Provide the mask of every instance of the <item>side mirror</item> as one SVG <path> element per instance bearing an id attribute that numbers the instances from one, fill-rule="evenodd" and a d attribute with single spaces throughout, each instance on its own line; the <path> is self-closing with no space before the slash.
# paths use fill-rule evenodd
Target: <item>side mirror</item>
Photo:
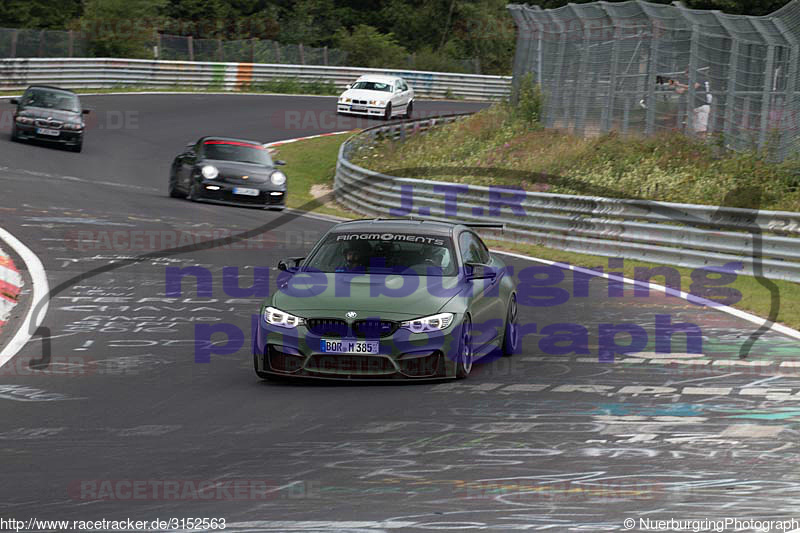
<path id="1" fill-rule="evenodd" d="M 285 166 L 287 163 L 283 160 L 275 160 L 274 163 L 277 166 Z"/>
<path id="2" fill-rule="evenodd" d="M 10 104 L 19 105 L 19 100 L 17 98 L 13 98 L 9 100 L 9 102 Z"/>
<path id="3" fill-rule="evenodd" d="M 306 257 L 293 257 L 289 258 L 286 258 L 279 261 L 277 266 L 278 270 L 283 271 L 293 271 L 297 269 L 302 261 Z M 293 263 L 293 266 L 289 266 L 289 262 Z"/>
<path id="4" fill-rule="evenodd" d="M 195 143 L 191 142 L 193 143 L 190 143 L 186 144 L 186 148 L 193 148 L 195 145 Z"/>
<path id="5" fill-rule="evenodd" d="M 497 271 L 489 266 L 477 263 L 465 263 L 465 277 L 467 281 L 481 279 L 493 279 L 497 277 Z"/>

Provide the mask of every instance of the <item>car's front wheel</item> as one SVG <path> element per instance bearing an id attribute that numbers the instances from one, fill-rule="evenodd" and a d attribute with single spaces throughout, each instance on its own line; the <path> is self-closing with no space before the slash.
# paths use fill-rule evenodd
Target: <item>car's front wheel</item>
<path id="1" fill-rule="evenodd" d="M 412 118 L 413 108 L 413 101 L 410 101 L 407 106 L 406 112 L 405 114 L 405 118 L 408 119 Z"/>
<path id="2" fill-rule="evenodd" d="M 12 126 L 11 136 L 10 137 L 12 142 L 19 142 L 20 140 L 16 126 Z"/>
<path id="3" fill-rule="evenodd" d="M 472 349 L 472 343 L 471 339 L 472 329 L 470 318 L 468 314 L 464 319 L 461 326 L 461 337 L 456 358 L 456 378 L 465 378 L 471 373 L 473 356 Z"/>
<path id="4" fill-rule="evenodd" d="M 518 309 L 516 295 L 512 294 L 509 301 L 502 346 L 502 354 L 507 357 L 512 355 L 517 351 L 519 333 L 518 330 Z"/>
<path id="5" fill-rule="evenodd" d="M 390 120 L 392 116 L 392 107 L 391 103 L 388 103 L 385 109 L 384 118 L 384 120 Z"/>

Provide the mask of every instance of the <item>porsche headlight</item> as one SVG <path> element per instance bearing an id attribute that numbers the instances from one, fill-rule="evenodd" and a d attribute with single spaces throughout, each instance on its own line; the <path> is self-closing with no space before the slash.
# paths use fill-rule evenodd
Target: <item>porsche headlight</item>
<path id="1" fill-rule="evenodd" d="M 453 313 L 442 313 L 438 314 L 401 322 L 400 327 L 409 330 L 414 333 L 419 333 L 445 330 L 452 322 L 454 317 Z"/>
<path id="2" fill-rule="evenodd" d="M 305 324 L 305 319 L 288 313 L 272 307 L 266 306 L 263 311 L 263 317 L 265 322 L 272 325 L 289 329 L 292 329 Z"/>
<path id="3" fill-rule="evenodd" d="M 287 179 L 285 174 L 279 171 L 276 171 L 271 174 L 270 179 L 273 184 L 279 186 L 285 183 Z"/>
<path id="4" fill-rule="evenodd" d="M 214 179 L 218 176 L 219 172 L 217 168 L 212 165 L 206 165 L 201 168 L 201 173 L 205 179 Z"/>

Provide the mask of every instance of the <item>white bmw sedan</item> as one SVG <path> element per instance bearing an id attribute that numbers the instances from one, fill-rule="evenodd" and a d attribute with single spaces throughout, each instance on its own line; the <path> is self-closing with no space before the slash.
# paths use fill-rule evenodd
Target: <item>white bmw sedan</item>
<path id="1" fill-rule="evenodd" d="M 343 113 L 381 117 L 387 120 L 395 116 L 410 118 L 413 110 L 414 91 L 401 77 L 370 75 L 365 75 L 349 85 L 347 90 L 338 98 L 337 113 Z"/>

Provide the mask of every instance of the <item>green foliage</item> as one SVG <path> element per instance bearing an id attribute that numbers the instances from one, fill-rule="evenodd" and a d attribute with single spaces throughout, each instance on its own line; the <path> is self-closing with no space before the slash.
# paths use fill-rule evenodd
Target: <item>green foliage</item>
<path id="1" fill-rule="evenodd" d="M 54 8 L 52 0 L 0 0 L 0 26 L 5 27 L 31 28 L 42 29 L 64 29 L 70 20 L 80 15 L 82 6 L 81 0 L 59 0 L 58 7 Z"/>
<path id="2" fill-rule="evenodd" d="M 405 66 L 408 54 L 407 50 L 397 43 L 393 34 L 382 34 L 373 27 L 361 23 L 351 31 L 341 28 L 337 30 L 334 36 L 335 45 L 348 53 L 348 62 L 351 66 L 360 67 L 367 67 L 400 68 Z"/>
<path id="3" fill-rule="evenodd" d="M 539 122 L 543 107 L 543 95 L 538 84 L 534 82 L 532 74 L 528 72 L 519 82 L 516 95 L 517 99 L 516 107 L 519 118 L 525 122 L 531 124 Z"/>
<path id="4" fill-rule="evenodd" d="M 264 82 L 255 83 L 242 89 L 252 91 L 285 94 L 302 94 L 325 95 L 338 95 L 341 91 L 331 82 L 319 80 L 315 80 L 310 82 L 304 82 L 294 78 L 283 78 Z"/>
<path id="5" fill-rule="evenodd" d="M 161 11 L 167 0 L 85 0 L 83 15 L 79 21 L 79 28 L 89 37 L 89 49 L 95 57 L 152 58 L 153 37 L 152 30 L 154 21 L 158 20 Z"/>

